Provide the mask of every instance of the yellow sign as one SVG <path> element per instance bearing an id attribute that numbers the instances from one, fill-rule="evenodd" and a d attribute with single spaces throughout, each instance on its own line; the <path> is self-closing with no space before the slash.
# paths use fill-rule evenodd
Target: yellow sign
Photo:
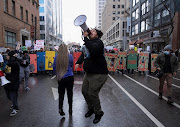
<path id="1" fill-rule="evenodd" d="M 53 64 L 55 56 L 55 51 L 46 51 L 45 65 L 45 70 L 53 70 Z"/>

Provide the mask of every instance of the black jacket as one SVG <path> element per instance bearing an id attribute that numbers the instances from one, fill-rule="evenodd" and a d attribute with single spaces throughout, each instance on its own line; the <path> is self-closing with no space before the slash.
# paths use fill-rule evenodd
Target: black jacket
<path id="1" fill-rule="evenodd" d="M 84 53 L 83 51 L 77 62 L 75 63 L 78 64 L 82 64 L 84 61 L 83 67 L 85 72 L 89 73 L 98 74 L 108 74 L 107 64 L 104 56 L 104 46 L 102 41 L 98 38 L 97 38 L 93 40 L 89 40 L 86 36 L 84 39 L 85 44 L 84 42 L 84 44 L 89 51 L 90 55 L 90 59 L 89 57 L 87 58 L 84 57 Z"/>
<path id="2" fill-rule="evenodd" d="M 11 72 L 6 73 L 6 79 L 10 81 L 11 83 L 8 84 L 4 86 L 6 88 L 4 89 L 13 90 L 18 90 L 19 89 L 20 81 L 19 83 L 19 78 L 20 66 L 18 60 L 17 62 L 17 58 L 13 57 L 15 58 L 11 58 L 8 62 L 7 65 L 10 71 Z"/>

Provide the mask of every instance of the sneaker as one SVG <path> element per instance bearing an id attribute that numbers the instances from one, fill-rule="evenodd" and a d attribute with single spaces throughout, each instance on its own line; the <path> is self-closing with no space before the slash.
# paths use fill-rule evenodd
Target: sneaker
<path id="1" fill-rule="evenodd" d="M 13 110 L 10 114 L 10 116 L 14 116 L 18 113 L 14 108 Z"/>
<path id="2" fill-rule="evenodd" d="M 98 124 L 96 123 L 100 122 L 101 118 L 104 114 L 103 110 L 101 114 L 95 114 L 95 119 L 93 121 L 94 124 Z"/>
<path id="3" fill-rule="evenodd" d="M 168 97 L 167 105 L 168 104 L 172 104 L 174 102 L 171 97 Z"/>
<path id="4" fill-rule="evenodd" d="M 26 91 L 30 91 L 30 88 L 28 87 L 25 88 Z"/>
<path id="5" fill-rule="evenodd" d="M 11 105 L 10 110 L 14 109 L 13 108 L 13 105 Z"/>
<path id="6" fill-rule="evenodd" d="M 93 108 L 92 110 L 91 108 L 85 115 L 85 117 L 90 117 L 94 112 Z"/>

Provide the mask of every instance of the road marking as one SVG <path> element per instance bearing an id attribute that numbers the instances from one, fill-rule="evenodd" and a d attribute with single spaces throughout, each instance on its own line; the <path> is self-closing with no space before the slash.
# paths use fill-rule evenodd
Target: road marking
<path id="1" fill-rule="evenodd" d="M 56 78 L 56 75 L 54 75 L 51 79 L 54 80 L 52 79 Z"/>
<path id="2" fill-rule="evenodd" d="M 158 78 L 148 75 L 147 76 L 157 80 L 160 80 Z M 173 86 L 179 88 L 180 90 L 180 86 L 174 85 L 176 84 L 172 84 Z M 166 81 L 165 82 L 166 84 Z"/>
<path id="3" fill-rule="evenodd" d="M 108 75 L 119 87 L 134 103 L 149 117 L 158 127 L 165 127 L 162 123 L 155 118 L 146 108 L 142 105 L 129 93 L 117 82 L 114 78 L 109 75 Z"/>
<path id="4" fill-rule="evenodd" d="M 123 75 L 136 83 L 141 86 L 153 93 L 158 96 L 159 96 L 159 94 L 153 90 L 149 88 L 141 83 L 128 76 L 125 74 Z M 171 104 L 175 106 L 178 108 L 180 108 L 180 104 L 179 106 L 178 104 L 174 102 L 174 103 Z M 163 96 L 163 99 L 167 101 L 168 99 L 167 98 Z"/>
<path id="5" fill-rule="evenodd" d="M 173 77 L 173 79 L 178 80 L 180 81 L 180 79 Z"/>
<path id="6" fill-rule="evenodd" d="M 55 100 L 57 100 L 59 97 L 58 89 L 56 88 L 51 87 L 52 89 L 53 95 Z"/>
<path id="7" fill-rule="evenodd" d="M 83 81 L 74 81 L 74 84 L 83 84 Z"/>

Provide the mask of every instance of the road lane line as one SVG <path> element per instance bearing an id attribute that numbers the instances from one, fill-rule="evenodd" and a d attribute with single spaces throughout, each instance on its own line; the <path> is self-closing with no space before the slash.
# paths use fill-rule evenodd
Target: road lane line
<path id="1" fill-rule="evenodd" d="M 115 85 L 118 85 L 121 90 L 136 104 L 150 119 L 159 127 L 165 127 L 162 123 L 155 118 L 145 107 L 141 104 L 129 93 L 117 82 L 114 78 L 109 75 L 108 75 L 111 79 L 112 80 L 117 84 Z"/>
<path id="2" fill-rule="evenodd" d="M 173 79 L 178 80 L 180 81 L 180 79 L 173 77 Z"/>
<path id="3" fill-rule="evenodd" d="M 153 90 L 139 82 L 130 77 L 125 74 L 123 75 L 136 83 L 141 86 L 153 93 L 158 96 L 159 96 L 159 94 Z M 179 106 L 178 104 L 174 102 L 174 103 L 171 104 L 175 106 L 178 108 L 180 108 L 180 104 Z M 167 98 L 163 96 L 163 99 L 167 101 L 168 99 Z"/>
<path id="4" fill-rule="evenodd" d="M 160 80 L 158 78 L 148 75 L 147 76 L 157 80 Z M 172 84 L 173 86 L 179 88 L 180 90 L 180 86 L 178 86 L 174 84 Z"/>

